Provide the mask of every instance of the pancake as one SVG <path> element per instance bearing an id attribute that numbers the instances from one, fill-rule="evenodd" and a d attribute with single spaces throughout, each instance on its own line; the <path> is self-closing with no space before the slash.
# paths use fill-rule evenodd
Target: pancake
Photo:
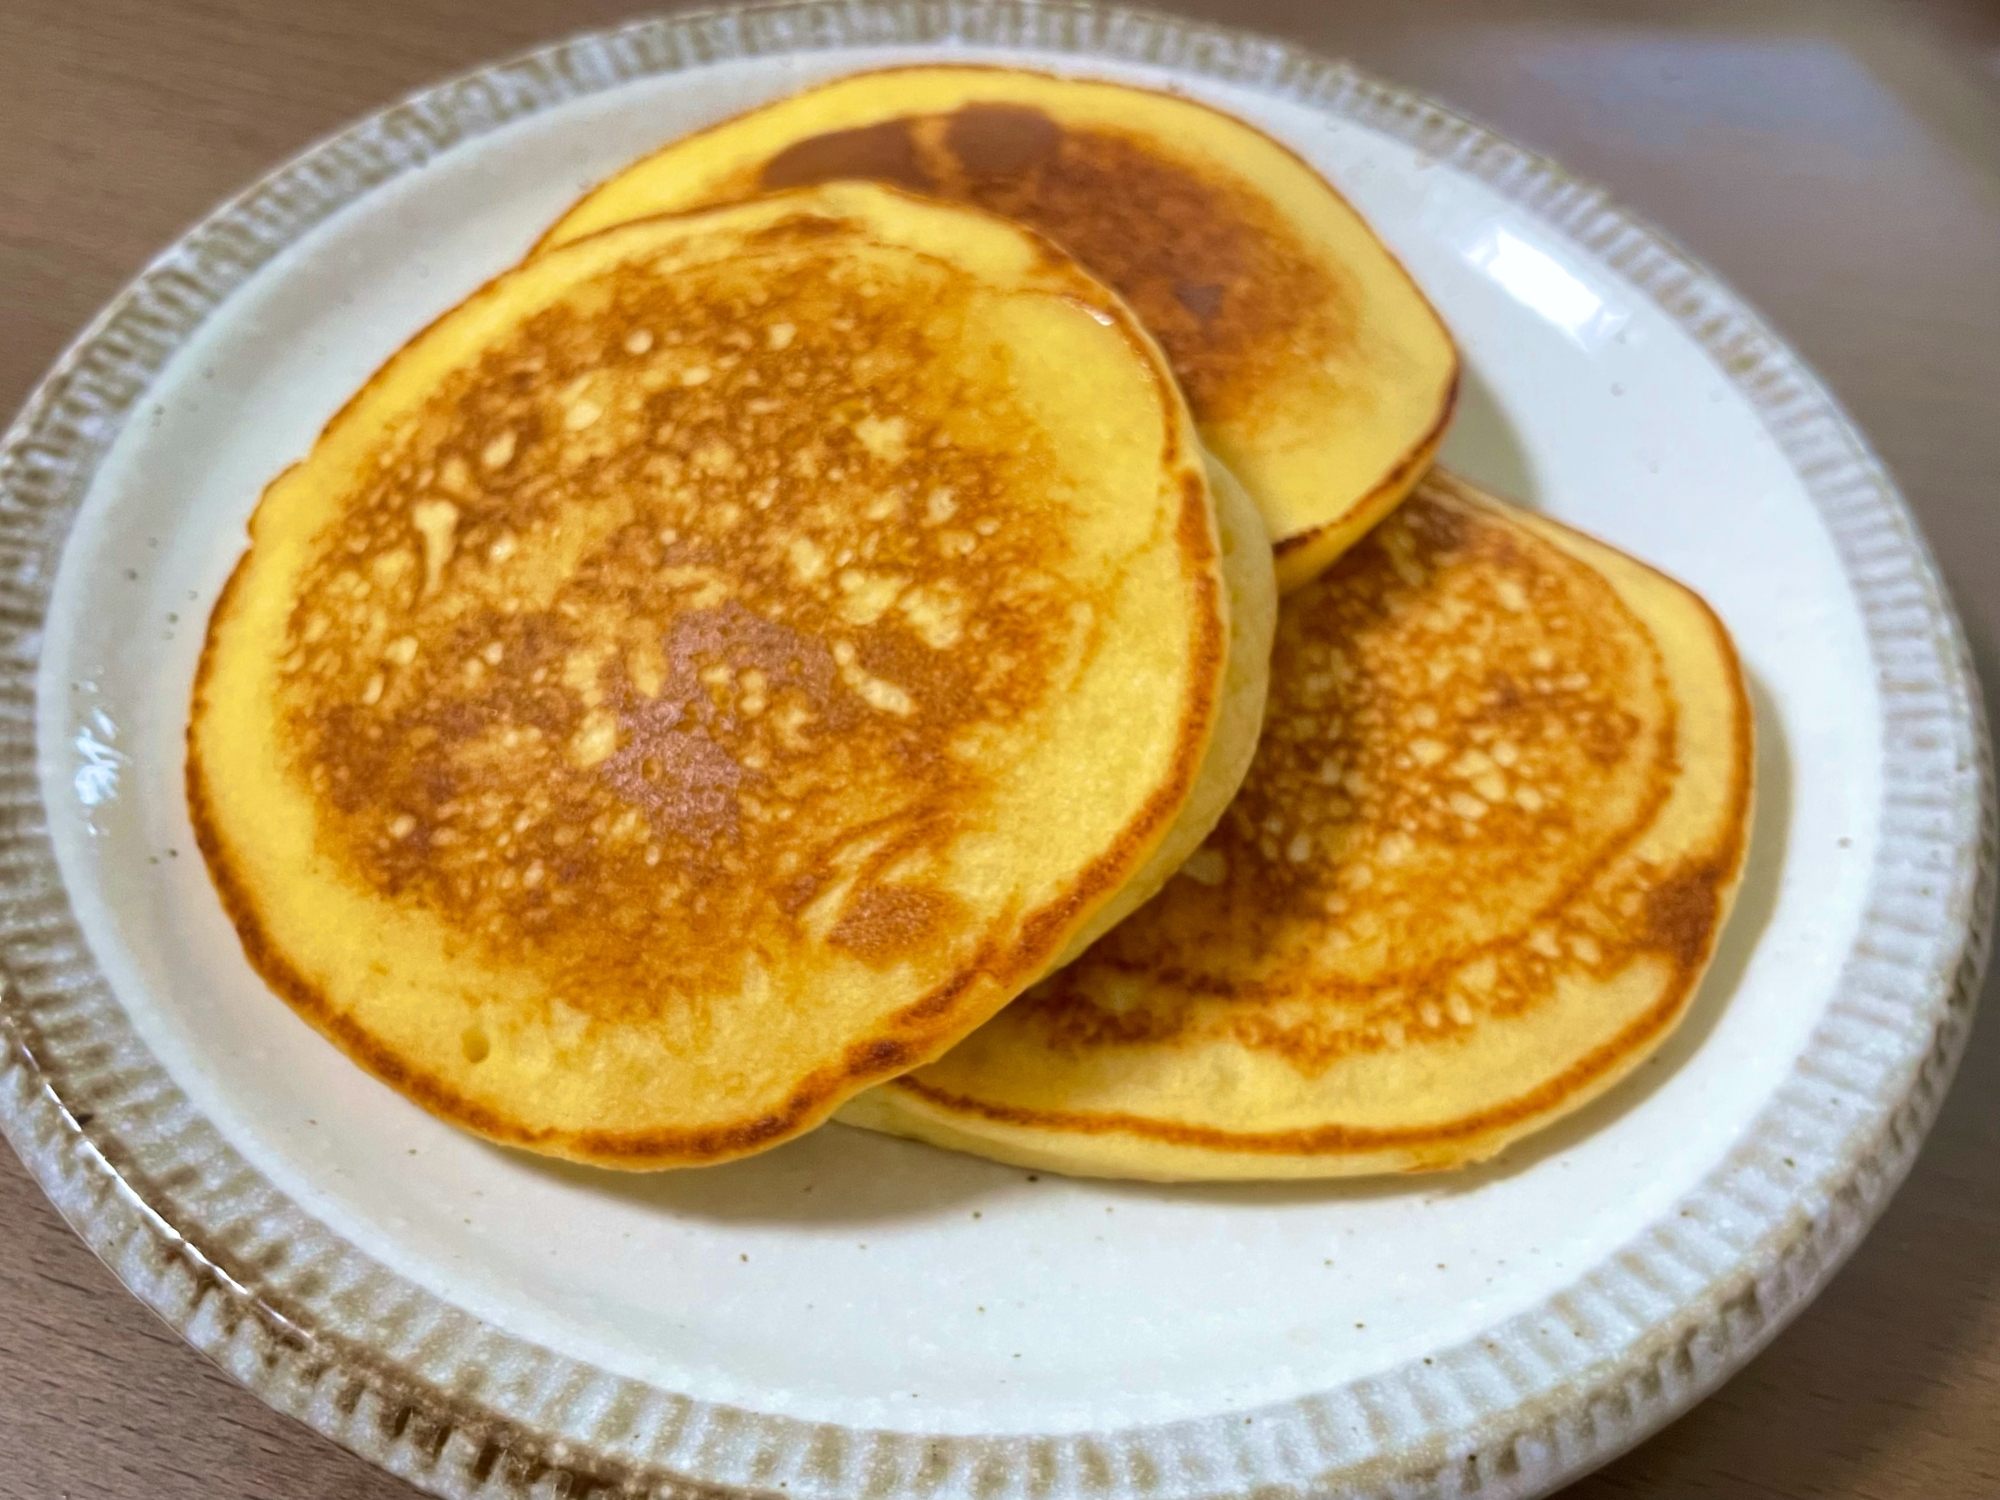
<path id="1" fill-rule="evenodd" d="M 854 75 L 750 112 L 674 143 L 629 167 L 586 196 L 544 236 L 544 248 L 634 217 L 834 178 L 867 178 L 982 207 L 1040 229 L 1126 297 L 1166 351 L 1209 446 L 1246 483 L 1275 541 L 1281 588 L 1295 587 L 1321 570 L 1402 499 L 1433 458 L 1454 404 L 1459 364 L 1450 336 L 1417 286 L 1346 200 L 1296 154 L 1244 122 L 1191 99 L 1118 84 L 984 66 L 917 66 Z"/>
<path id="2" fill-rule="evenodd" d="M 1752 722 L 1742 677 L 1726 631 L 1694 593 L 1604 545 L 1435 473 L 1401 509 L 1312 586 L 1284 599 L 1264 734 L 1249 778 L 1214 834 L 1155 901 L 935 1063 L 853 1100 L 841 1119 L 1014 1163 L 1084 1175 L 1159 1179 L 1312 1177 L 1453 1167 L 1480 1160 L 1601 1093 L 1657 1047 L 1684 1015 L 1726 917 L 1743 864 L 1752 797 Z"/>
<path id="3" fill-rule="evenodd" d="M 937 1055 L 1045 970 L 1137 880 L 1159 883 L 1202 832 L 1179 821 L 1193 808 L 1218 813 L 1255 723 L 1224 732 L 1231 676 L 1265 671 L 1256 627 L 1233 654 L 1230 588 L 1269 609 L 1274 587 L 1257 532 L 1226 562 L 1194 427 L 1157 348 L 1121 302 L 1040 237 L 998 218 L 847 183 L 606 231 L 501 276 L 398 352 L 259 501 L 247 551 L 214 611 L 194 693 L 186 770 L 191 814 L 214 881 L 257 972 L 354 1060 L 431 1111 L 497 1141 L 610 1167 L 697 1165 L 754 1151 L 813 1127 L 853 1091 Z"/>
<path id="4" fill-rule="evenodd" d="M 1223 554 L 1222 571 L 1229 604 L 1230 644 L 1214 731 L 1191 793 L 1166 836 L 1139 872 L 1075 935 L 1051 968 L 1071 962 L 1093 943 L 1145 904 L 1172 878 L 1216 826 L 1248 774 L 1262 732 L 1278 608 L 1272 552 L 1259 514 L 1239 480 L 1212 455 L 1204 456 Z"/>

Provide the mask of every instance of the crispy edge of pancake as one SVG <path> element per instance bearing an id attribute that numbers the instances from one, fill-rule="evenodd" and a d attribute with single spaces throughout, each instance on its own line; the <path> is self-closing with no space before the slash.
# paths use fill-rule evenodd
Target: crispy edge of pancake
<path id="1" fill-rule="evenodd" d="M 184 787 L 197 846 L 249 963 L 266 985 L 354 1062 L 431 1113 L 497 1143 L 597 1166 L 633 1170 L 712 1164 L 760 1151 L 821 1124 L 851 1094 L 938 1056 L 1049 968 L 1075 932 L 1144 867 L 1194 792 L 1223 707 L 1231 624 L 1222 539 L 1199 438 L 1161 350 L 1120 298 L 1036 232 L 974 208 L 938 204 L 884 185 L 845 184 L 773 193 L 751 202 L 661 215 L 616 225 L 572 243 L 579 248 L 628 234 L 637 242 L 665 225 L 769 208 L 786 200 L 839 202 L 878 194 L 926 211 L 969 215 L 1029 241 L 1041 270 L 1074 279 L 1094 299 L 1095 315 L 1116 328 L 1152 376 L 1174 444 L 1162 463 L 1162 484 L 1178 467 L 1180 498 L 1171 527 L 1200 622 L 1194 633 L 1184 727 L 1169 768 L 1118 837 L 1053 898 L 1018 920 L 1016 943 L 955 974 L 892 1013 L 885 1033 L 858 1038 L 840 1057 L 802 1077 L 782 1107 L 752 1118 L 699 1127 L 636 1131 L 524 1127 L 416 1066 L 357 1023 L 290 960 L 268 928 L 209 783 L 202 731 L 217 672 L 217 641 L 243 603 L 261 516 L 274 493 L 312 460 L 312 453 L 284 469 L 265 488 L 247 524 L 250 539 L 212 609 L 193 685 L 185 738 Z M 315 453 L 346 423 L 360 419 L 422 345 L 470 309 L 503 296 L 513 277 L 533 273 L 542 258 L 500 273 L 414 334 L 328 419 L 312 446 Z"/>
<path id="2" fill-rule="evenodd" d="M 1505 505 L 1454 475 L 1436 469 L 1425 486 L 1451 502 L 1499 516 L 1559 548 L 1604 576 L 1628 603 L 1627 579 L 1655 588 L 1707 636 L 1734 729 L 1728 805 L 1710 860 L 1716 912 L 1698 954 L 1681 964 L 1660 997 L 1626 1028 L 1525 1093 L 1448 1123 L 1387 1129 L 1324 1126 L 1308 1130 L 1241 1132 L 1105 1111 L 1067 1113 L 1023 1108 L 928 1088 L 912 1074 L 857 1096 L 839 1115 L 847 1123 L 1014 1165 L 1070 1175 L 1161 1181 L 1306 1179 L 1449 1170 L 1486 1161 L 1510 1144 L 1583 1107 L 1627 1077 L 1668 1038 L 1686 1015 L 1728 922 L 1746 862 L 1755 801 L 1755 721 L 1735 644 L 1713 609 L 1696 592 L 1649 565 L 1564 524 Z"/>
<path id="3" fill-rule="evenodd" d="M 661 145 L 592 185 L 541 234 L 527 253 L 531 259 L 585 234 L 602 232 L 602 225 L 571 232 L 568 227 L 580 218 L 588 225 L 594 207 L 618 184 L 667 154 L 700 148 L 702 142 L 812 95 L 870 80 L 894 80 L 900 76 L 1025 77 L 1041 84 L 1116 89 L 1156 98 L 1203 113 L 1273 149 L 1314 180 L 1369 233 L 1394 272 L 1432 317 L 1450 349 L 1449 373 L 1430 427 L 1339 515 L 1273 540 L 1279 593 L 1287 593 L 1309 583 L 1401 503 L 1430 470 L 1456 412 L 1464 375 L 1463 359 L 1448 326 L 1406 264 L 1343 193 L 1293 147 L 1254 124 L 1201 99 L 1106 77 L 1062 74 L 1004 64 L 965 62 L 900 64 L 843 75 L 750 107 Z M 883 111 L 881 119 L 895 118 L 901 111 Z"/>

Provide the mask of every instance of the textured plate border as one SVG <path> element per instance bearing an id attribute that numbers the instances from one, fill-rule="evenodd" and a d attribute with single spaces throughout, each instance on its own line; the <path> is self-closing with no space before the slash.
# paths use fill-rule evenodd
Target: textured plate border
<path id="1" fill-rule="evenodd" d="M 1995 860 L 1991 756 L 1970 657 L 1924 541 L 1883 467 L 1816 377 L 1713 275 L 1590 187 L 1437 104 L 1278 42 L 1141 13 L 1021 0 L 830 0 L 665 18 L 574 40 L 434 87 L 319 145 L 224 206 L 161 256 L 97 318 L 36 391 L 0 447 L 0 1129 L 66 1218 L 133 1291 L 192 1343 L 270 1403 L 380 1465 L 446 1497 L 775 1494 L 839 1497 L 1137 1497 L 1534 1495 L 1613 1456 L 1678 1414 L 1740 1366 L 1813 1296 L 1859 1239 L 1905 1173 L 1940 1103 L 1967 1031 L 1990 936 Z M 66 536 L 100 461 L 153 378 L 210 313 L 280 250 L 377 185 L 509 120 L 628 81 L 733 58 L 911 42 L 1003 45 L 1166 66 L 1296 101 L 1392 135 L 1478 178 L 1609 265 L 1696 338 L 1751 403 L 1817 504 L 1863 614 L 1885 711 L 1883 833 L 1861 926 L 1833 1003 L 1797 1065 L 1724 1163 L 1649 1230 L 1554 1299 L 1431 1359 L 1250 1415 L 1051 1437 L 938 1437 L 817 1425 L 704 1403 L 608 1374 L 490 1328 L 371 1261 L 279 1193 L 222 1140 L 140 1043 L 85 946 L 57 871 L 36 775 L 35 682 L 42 622 Z"/>

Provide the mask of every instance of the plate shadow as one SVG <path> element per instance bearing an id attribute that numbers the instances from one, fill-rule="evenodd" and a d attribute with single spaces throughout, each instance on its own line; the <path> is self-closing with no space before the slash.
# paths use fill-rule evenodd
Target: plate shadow
<path id="1" fill-rule="evenodd" d="M 1469 361 L 1462 363 L 1457 408 L 1437 461 L 1497 496 L 1531 509 L 1540 509 L 1541 493 L 1534 469 L 1518 433 L 1490 385 Z"/>
<path id="2" fill-rule="evenodd" d="M 834 1123 L 755 1156 L 707 1167 L 640 1173 L 617 1172 L 492 1146 L 514 1162 L 596 1196 L 672 1217 L 704 1219 L 719 1223 L 785 1225 L 808 1229 L 817 1226 L 887 1225 L 949 1213 L 1024 1179 L 1018 1169 Z"/>

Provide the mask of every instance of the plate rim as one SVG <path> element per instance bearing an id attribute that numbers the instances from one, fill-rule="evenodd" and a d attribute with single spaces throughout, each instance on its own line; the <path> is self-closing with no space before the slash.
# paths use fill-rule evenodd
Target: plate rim
<path id="1" fill-rule="evenodd" d="M 1852 1250 L 1905 1174 L 1941 1102 L 1969 1027 L 1991 935 L 1995 879 L 1994 783 L 1986 721 L 1965 637 L 1917 524 L 1880 461 L 1820 379 L 1713 273 L 1601 191 L 1445 106 L 1299 46 L 1212 24 L 1067 0 L 787 0 L 653 18 L 559 42 L 425 88 L 306 149 L 194 225 L 105 306 L 31 393 L 0 447 L 0 1129 L 72 1228 L 152 1311 L 263 1399 L 370 1461 L 442 1496 L 777 1494 L 782 1475 L 795 1493 L 1149 1496 L 1358 1493 L 1524 1495 L 1541 1493 L 1630 1447 L 1714 1389 L 1806 1305 Z M 1695 338 L 1756 412 L 1818 509 L 1858 603 L 1884 699 L 1882 828 L 1868 898 L 1833 1004 L 1730 1156 L 1635 1241 L 1543 1304 L 1421 1362 L 1255 1411 L 1088 1434 L 959 1436 L 852 1429 L 739 1410 L 661 1391 L 499 1332 L 371 1261 L 270 1185 L 197 1113 L 138 1039 L 88 952 L 56 867 L 37 772 L 39 634 L 69 529 L 98 466 L 156 374 L 237 287 L 330 215 L 453 146 L 540 110 L 637 80 L 742 58 L 924 44 L 1020 47 L 1064 61 L 1146 63 L 1288 99 L 1392 136 L 1479 179 L 1614 272 Z M 1845 1118 L 1832 1162 L 1805 1184 L 1788 1173 L 1783 1143 L 1826 1118 Z M 1575 1341 L 1611 1351 L 1576 1365 Z"/>

